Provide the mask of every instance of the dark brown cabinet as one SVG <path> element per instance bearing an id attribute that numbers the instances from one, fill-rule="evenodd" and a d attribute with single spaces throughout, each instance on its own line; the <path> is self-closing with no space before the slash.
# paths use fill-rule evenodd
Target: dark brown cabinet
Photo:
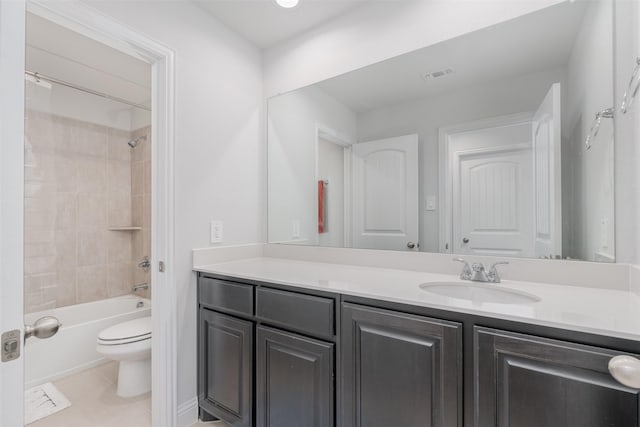
<path id="1" fill-rule="evenodd" d="M 199 404 L 201 408 L 209 414 L 224 420 L 236 427 L 253 427 L 253 358 L 254 326 L 252 322 L 230 316 L 205 309 L 199 309 L 199 365 L 198 386 Z"/>
<path id="2" fill-rule="evenodd" d="M 574 427 L 638 427 L 640 410 L 639 391 L 622 385 L 612 378 L 607 369 L 609 360 L 620 353 L 606 349 L 485 328 L 475 327 L 474 331 L 475 337 L 475 376 L 474 399 L 476 404 L 475 427 L 538 427 L 551 426 Z"/>
<path id="3" fill-rule="evenodd" d="M 342 312 L 342 335 L 343 403 L 341 421 L 341 427 L 384 427 L 391 426 L 414 427 L 454 427 L 462 424 L 462 357 L 461 324 L 352 304 L 344 304 Z"/>
<path id="4" fill-rule="evenodd" d="M 256 389 L 257 427 L 290 427 L 294 426 L 315 427 L 332 427 L 334 423 L 334 344 L 267 327 L 258 327 L 257 332 L 257 384 Z"/>
<path id="5" fill-rule="evenodd" d="M 204 420 L 219 418 L 233 427 L 640 427 L 640 392 L 617 383 L 608 371 L 609 360 L 616 355 L 640 353 L 638 342 L 467 314 L 399 304 L 365 298 L 201 275 L 198 282 L 199 320 L 198 364 L 198 393 L 200 413 Z"/>

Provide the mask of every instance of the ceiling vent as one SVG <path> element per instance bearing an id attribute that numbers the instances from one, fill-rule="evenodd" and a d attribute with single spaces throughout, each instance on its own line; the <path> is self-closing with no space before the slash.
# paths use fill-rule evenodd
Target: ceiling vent
<path id="1" fill-rule="evenodd" d="M 422 74 L 422 76 L 425 81 L 429 81 L 437 78 L 441 78 L 454 73 L 453 69 L 449 68 L 445 68 L 447 69 L 443 69 Z"/>

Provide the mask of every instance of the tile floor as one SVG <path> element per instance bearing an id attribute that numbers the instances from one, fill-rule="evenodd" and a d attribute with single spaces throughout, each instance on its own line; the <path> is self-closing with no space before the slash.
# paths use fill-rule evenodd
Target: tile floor
<path id="1" fill-rule="evenodd" d="M 53 383 L 71 402 L 73 406 L 28 425 L 28 427 L 151 427 L 151 393 L 139 397 L 127 399 L 120 398 L 116 394 L 117 372 L 117 362 L 111 362 L 64 378 Z M 197 422 L 191 427 L 228 427 L 224 422 L 217 421 L 208 423 Z"/>
<path id="2" fill-rule="evenodd" d="M 71 401 L 72 406 L 59 412 L 32 423 L 28 427 L 151 427 L 151 393 L 139 397 L 126 399 L 116 396 L 117 369 L 117 362 L 111 362 L 67 377 L 52 383 Z"/>

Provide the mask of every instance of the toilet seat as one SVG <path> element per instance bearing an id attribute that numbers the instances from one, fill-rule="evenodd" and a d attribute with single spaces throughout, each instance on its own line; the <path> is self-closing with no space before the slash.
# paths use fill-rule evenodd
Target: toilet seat
<path id="1" fill-rule="evenodd" d="M 151 339 L 151 326 L 152 328 L 151 316 L 148 316 L 124 322 L 110 327 L 102 331 L 98 336 L 97 342 L 99 345 L 114 346 L 130 344 Z"/>

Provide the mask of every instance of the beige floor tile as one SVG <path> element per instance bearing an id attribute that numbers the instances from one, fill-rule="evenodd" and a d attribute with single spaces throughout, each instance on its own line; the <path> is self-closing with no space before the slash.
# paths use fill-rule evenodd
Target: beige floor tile
<path id="1" fill-rule="evenodd" d="M 119 366 L 117 361 L 112 361 L 99 366 L 95 368 L 96 372 L 101 375 L 108 380 L 112 384 L 117 384 L 118 370 Z"/>
<path id="2" fill-rule="evenodd" d="M 138 397 L 125 399 L 116 396 L 117 368 L 117 363 L 111 362 L 59 380 L 53 383 L 72 403 L 71 407 L 33 423 L 28 427 L 151 427 L 151 394 L 149 393 Z"/>

